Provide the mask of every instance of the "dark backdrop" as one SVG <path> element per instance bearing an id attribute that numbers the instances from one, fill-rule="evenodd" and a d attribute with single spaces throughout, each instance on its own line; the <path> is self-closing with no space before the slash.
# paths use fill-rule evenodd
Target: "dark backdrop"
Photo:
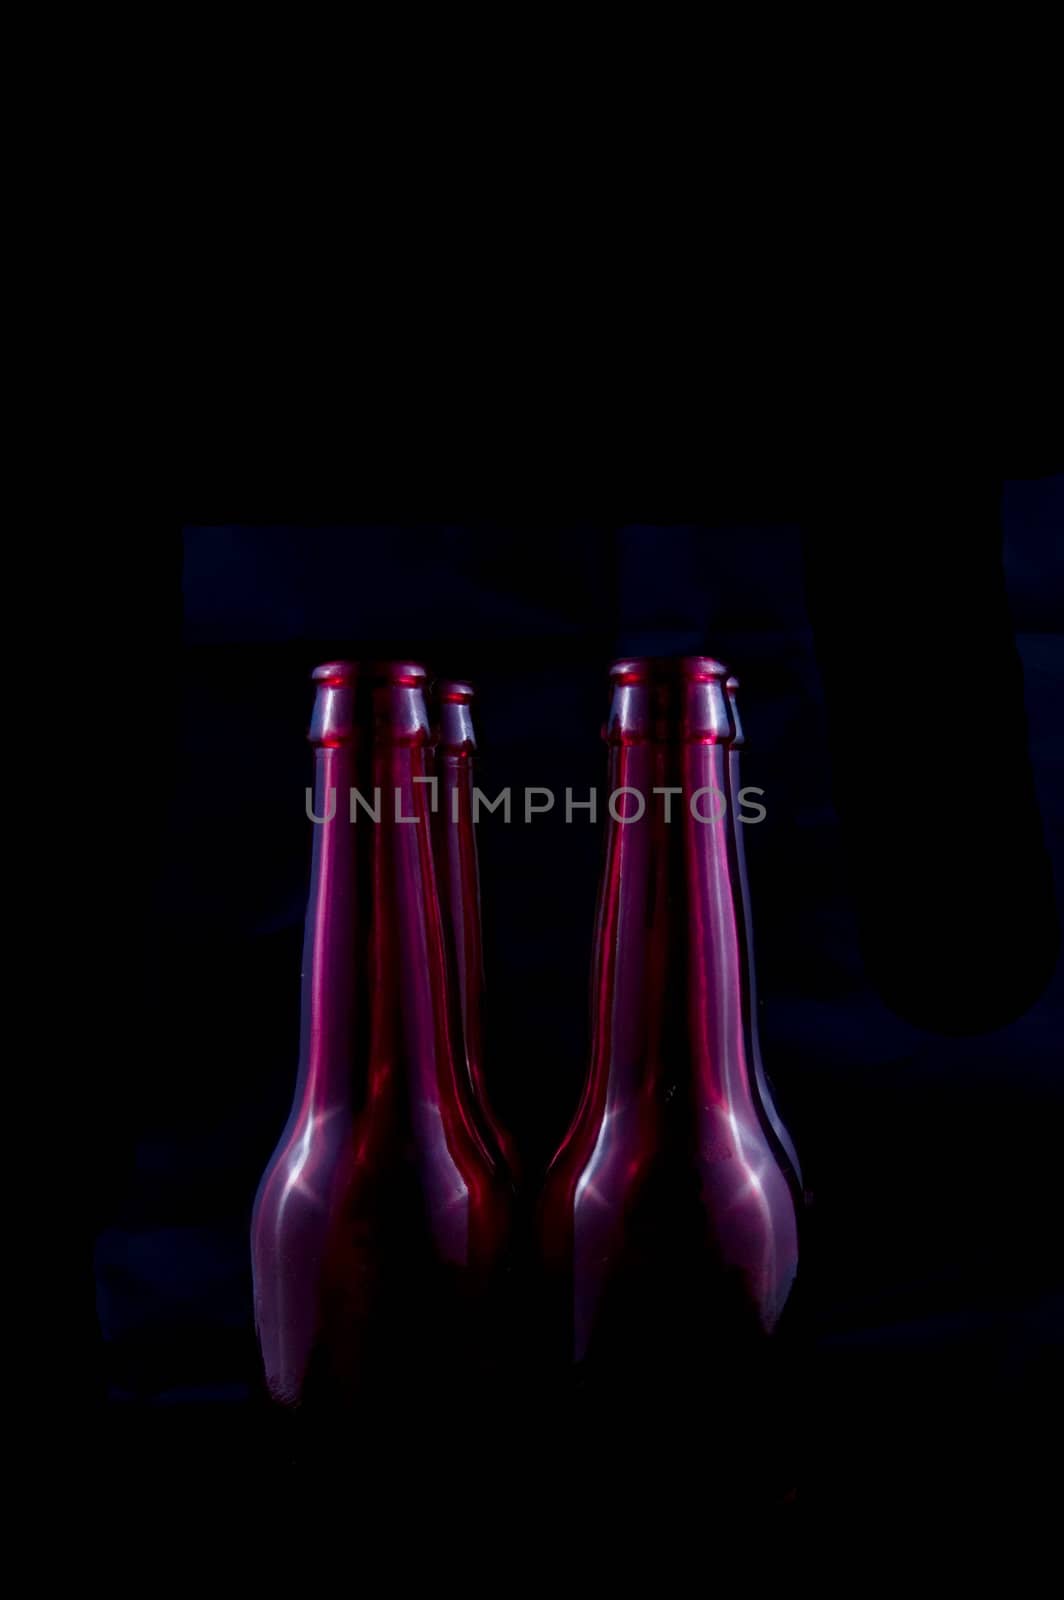
<path id="1" fill-rule="evenodd" d="M 741 674 L 748 783 L 763 786 L 766 821 L 747 830 L 765 1057 L 815 1195 L 810 1304 L 814 1327 L 815 1498 L 828 1505 L 873 1492 L 899 1499 L 1031 1484 L 1062 1330 L 1059 1165 L 1064 994 L 1057 959 L 1050 857 L 1059 883 L 1064 849 L 1064 478 L 981 480 L 864 480 L 767 506 L 740 492 L 698 524 L 192 525 L 163 534 L 132 575 L 140 590 L 139 643 L 154 664 L 150 695 L 131 686 L 133 720 L 146 730 L 128 817 L 135 1045 L 119 1046 L 103 1091 L 101 1183 L 93 1220 L 97 1316 L 95 1392 L 110 1438 L 164 1447 L 177 1427 L 237 1452 L 254 1363 L 247 1230 L 256 1183 L 288 1112 L 297 1058 L 300 954 L 310 826 L 303 814 L 311 667 L 332 655 L 406 654 L 476 683 L 482 788 L 602 785 L 606 664 L 615 653 L 712 651 Z M 585 820 L 564 826 L 560 808 L 526 826 L 486 816 L 480 828 L 492 1092 L 534 1175 L 565 1129 L 585 1066 L 587 970 L 601 837 Z"/>

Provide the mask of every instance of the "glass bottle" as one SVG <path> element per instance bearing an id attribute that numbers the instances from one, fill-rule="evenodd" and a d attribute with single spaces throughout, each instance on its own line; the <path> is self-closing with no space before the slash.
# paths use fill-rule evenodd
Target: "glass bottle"
<path id="1" fill-rule="evenodd" d="M 638 1490 L 619 1476 L 632 1452 L 650 1461 L 693 1429 L 700 1469 L 685 1480 L 677 1456 L 669 1482 L 673 1495 L 714 1486 L 722 1494 L 779 1490 L 772 1342 L 797 1271 L 798 1241 L 795 1198 L 759 1107 L 744 1004 L 744 921 L 728 803 L 730 722 L 721 665 L 707 656 L 675 660 L 623 660 L 614 664 L 608 725 L 609 812 L 592 961 L 590 1063 L 577 1113 L 547 1175 L 539 1216 L 552 1353 L 576 1381 L 560 1380 L 562 1424 L 585 1465 L 576 1469 L 588 1491 L 617 1501 L 662 1492 L 662 1483 L 640 1479 Z"/>
<path id="2" fill-rule="evenodd" d="M 303 1053 L 293 1115 L 260 1187 L 252 1231 L 257 1325 L 270 1394 L 329 1424 L 350 1416 L 377 1450 L 401 1449 L 412 1428 L 443 1446 L 471 1421 L 496 1355 L 491 1293 L 508 1247 L 510 1184 L 480 1131 L 466 1075 L 452 1038 L 450 980 L 433 845 L 431 739 L 422 666 L 396 661 L 354 671 L 319 668 L 314 728 L 317 767 L 315 815 L 329 814 L 323 792 L 327 779 L 344 786 L 329 822 L 317 823 L 304 971 Z M 357 702 L 345 700 L 341 727 L 333 698 L 357 680 Z"/>

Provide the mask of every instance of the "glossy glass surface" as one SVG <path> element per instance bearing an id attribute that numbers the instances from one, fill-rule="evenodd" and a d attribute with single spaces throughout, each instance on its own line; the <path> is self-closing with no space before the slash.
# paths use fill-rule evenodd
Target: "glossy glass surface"
<path id="1" fill-rule="evenodd" d="M 751 1092 L 761 1112 L 767 1133 L 794 1194 L 800 1212 L 805 1200 L 801 1168 L 794 1144 L 777 1108 L 772 1088 L 764 1067 L 760 1050 L 756 975 L 751 904 L 745 852 L 745 828 L 756 824 L 743 822 L 744 807 L 740 797 L 743 788 L 740 752 L 745 742 L 738 704 L 739 681 L 734 675 L 727 678 L 725 686 L 730 724 L 728 755 L 728 815 L 733 851 L 732 865 L 735 915 L 740 926 L 740 954 L 742 961 L 744 1032 L 744 1049 L 747 1062 L 752 1068 Z"/>
<path id="2" fill-rule="evenodd" d="M 467 1373 L 490 1367 L 495 1348 L 489 1293 L 508 1241 L 510 1185 L 477 1120 L 467 1074 L 452 1035 L 453 1001 L 433 846 L 430 735 L 421 666 L 397 662 L 362 671 L 342 662 L 318 670 L 314 720 L 315 804 L 314 849 L 305 938 L 301 1059 L 292 1116 L 260 1186 L 251 1227 L 256 1319 L 268 1391 L 279 1402 L 336 1413 L 355 1401 L 397 1417 L 406 1409 L 422 1415 Z M 379 820 L 348 802 L 355 784 Z M 330 814 L 329 786 L 338 791 Z"/>
<path id="3" fill-rule="evenodd" d="M 548 1174 L 541 1212 L 541 1238 L 569 1361 L 616 1370 L 629 1393 L 650 1372 L 652 1389 L 678 1370 L 736 1374 L 733 1353 L 755 1346 L 776 1327 L 796 1274 L 798 1242 L 795 1199 L 760 1102 L 751 1054 L 746 942 L 736 845 L 727 808 L 730 722 L 720 663 L 701 657 L 675 662 L 620 661 L 613 669 L 613 696 L 605 736 L 609 745 L 609 789 L 622 818 L 609 822 L 592 963 L 591 1060 L 578 1112 Z M 655 790 L 673 789 L 668 821 L 665 797 Z"/>
<path id="4" fill-rule="evenodd" d="M 467 683 L 442 679 L 435 689 L 437 723 L 436 768 L 439 784 L 437 856 L 441 898 L 458 1003 L 455 1024 L 457 1048 L 467 1072 L 474 1105 L 490 1145 L 504 1169 L 514 1176 L 518 1168 L 514 1142 L 492 1109 L 485 1082 L 483 1024 L 484 966 L 479 873 L 474 812 L 475 736 L 472 719 L 473 688 Z"/>

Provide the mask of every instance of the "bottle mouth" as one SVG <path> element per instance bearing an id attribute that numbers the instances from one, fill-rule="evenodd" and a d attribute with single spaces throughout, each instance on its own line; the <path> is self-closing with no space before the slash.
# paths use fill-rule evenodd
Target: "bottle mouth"
<path id="1" fill-rule="evenodd" d="M 476 742 L 469 707 L 474 697 L 475 690 L 468 682 L 445 679 L 436 683 L 437 726 L 437 744 L 442 753 L 468 757 L 476 750 Z"/>
<path id="2" fill-rule="evenodd" d="M 719 661 L 707 655 L 687 655 L 675 657 L 649 657 L 621 658 L 611 665 L 609 676 L 614 683 L 623 686 L 680 679 L 698 682 L 709 682 L 725 679 L 728 669 Z"/>
<path id="3" fill-rule="evenodd" d="M 413 687 L 425 683 L 429 674 L 424 666 L 416 662 L 382 660 L 365 663 L 354 660 L 335 660 L 315 667 L 311 674 L 312 681 L 322 687 L 342 687 L 356 685 L 360 679 L 370 683 L 392 683 Z M 471 692 L 467 685 L 455 685 Z"/>
<path id="4" fill-rule="evenodd" d="M 451 705 L 467 705 L 471 703 L 475 694 L 474 688 L 468 682 L 451 680 L 439 680 L 436 686 L 436 696 L 439 703 Z"/>
<path id="5" fill-rule="evenodd" d="M 702 654 L 671 657 L 621 658 L 610 669 L 613 691 L 610 713 L 603 731 L 607 744 L 723 744 L 729 741 L 735 728 L 729 716 L 724 684 L 729 670 L 716 659 Z"/>
<path id="6" fill-rule="evenodd" d="M 347 660 L 337 660 L 321 664 L 312 671 L 311 678 L 315 686 L 314 706 L 307 736 L 312 745 L 325 749 L 337 749 L 354 743 L 357 725 L 356 707 L 361 671 L 359 662 Z"/>
<path id="7" fill-rule="evenodd" d="M 734 674 L 730 674 L 725 683 L 725 692 L 729 716 L 732 730 L 730 743 L 735 750 L 741 749 L 745 744 L 745 738 L 739 712 L 737 694 L 740 687 L 739 680 Z"/>
<path id="8" fill-rule="evenodd" d="M 339 660 L 318 665 L 311 673 L 311 680 L 320 687 L 335 688 L 353 685 L 357 682 L 360 671 L 360 665 L 357 661 L 347 660 Z"/>
<path id="9" fill-rule="evenodd" d="M 366 677 L 373 684 L 391 684 L 401 687 L 423 687 L 428 679 L 428 672 L 422 664 L 414 662 L 385 660 L 369 662 L 365 668 Z"/>
<path id="10" fill-rule="evenodd" d="M 429 732 L 423 692 L 427 686 L 428 672 L 422 664 L 405 660 L 381 660 L 366 662 L 334 660 L 316 667 L 310 675 L 317 691 L 308 737 L 312 744 L 329 750 L 351 745 L 364 733 L 377 744 L 420 744 L 428 742 Z M 405 690 L 421 691 L 413 694 L 392 693 Z"/>

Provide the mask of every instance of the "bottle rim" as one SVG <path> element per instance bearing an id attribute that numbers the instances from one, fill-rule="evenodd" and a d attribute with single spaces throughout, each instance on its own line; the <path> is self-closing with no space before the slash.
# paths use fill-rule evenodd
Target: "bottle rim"
<path id="1" fill-rule="evenodd" d="M 374 684 L 388 683 L 401 687 L 424 688 L 429 678 L 428 670 L 421 663 L 405 660 L 374 660 L 366 664 L 365 673 L 368 680 Z"/>
<path id="2" fill-rule="evenodd" d="M 678 678 L 706 682 L 724 679 L 728 673 L 727 667 L 717 659 L 706 655 L 627 657 L 616 660 L 609 669 L 610 680 L 619 685 L 639 684 Z"/>
<path id="3" fill-rule="evenodd" d="M 355 685 L 360 678 L 370 682 L 393 682 L 402 686 L 417 686 L 425 683 L 429 676 L 427 669 L 420 663 L 407 660 L 373 660 L 364 663 L 353 659 L 339 659 L 329 661 L 315 667 L 310 674 L 312 681 L 321 687 L 341 687 Z M 467 689 L 468 685 L 455 685 Z"/>
<path id="4" fill-rule="evenodd" d="M 475 688 L 465 680 L 442 679 L 436 683 L 436 699 L 442 703 L 463 705 L 471 703 L 475 696 Z"/>
<path id="5" fill-rule="evenodd" d="M 322 687 L 340 687 L 354 684 L 359 677 L 360 663 L 354 660 L 333 660 L 315 667 L 310 675 L 312 681 Z"/>

